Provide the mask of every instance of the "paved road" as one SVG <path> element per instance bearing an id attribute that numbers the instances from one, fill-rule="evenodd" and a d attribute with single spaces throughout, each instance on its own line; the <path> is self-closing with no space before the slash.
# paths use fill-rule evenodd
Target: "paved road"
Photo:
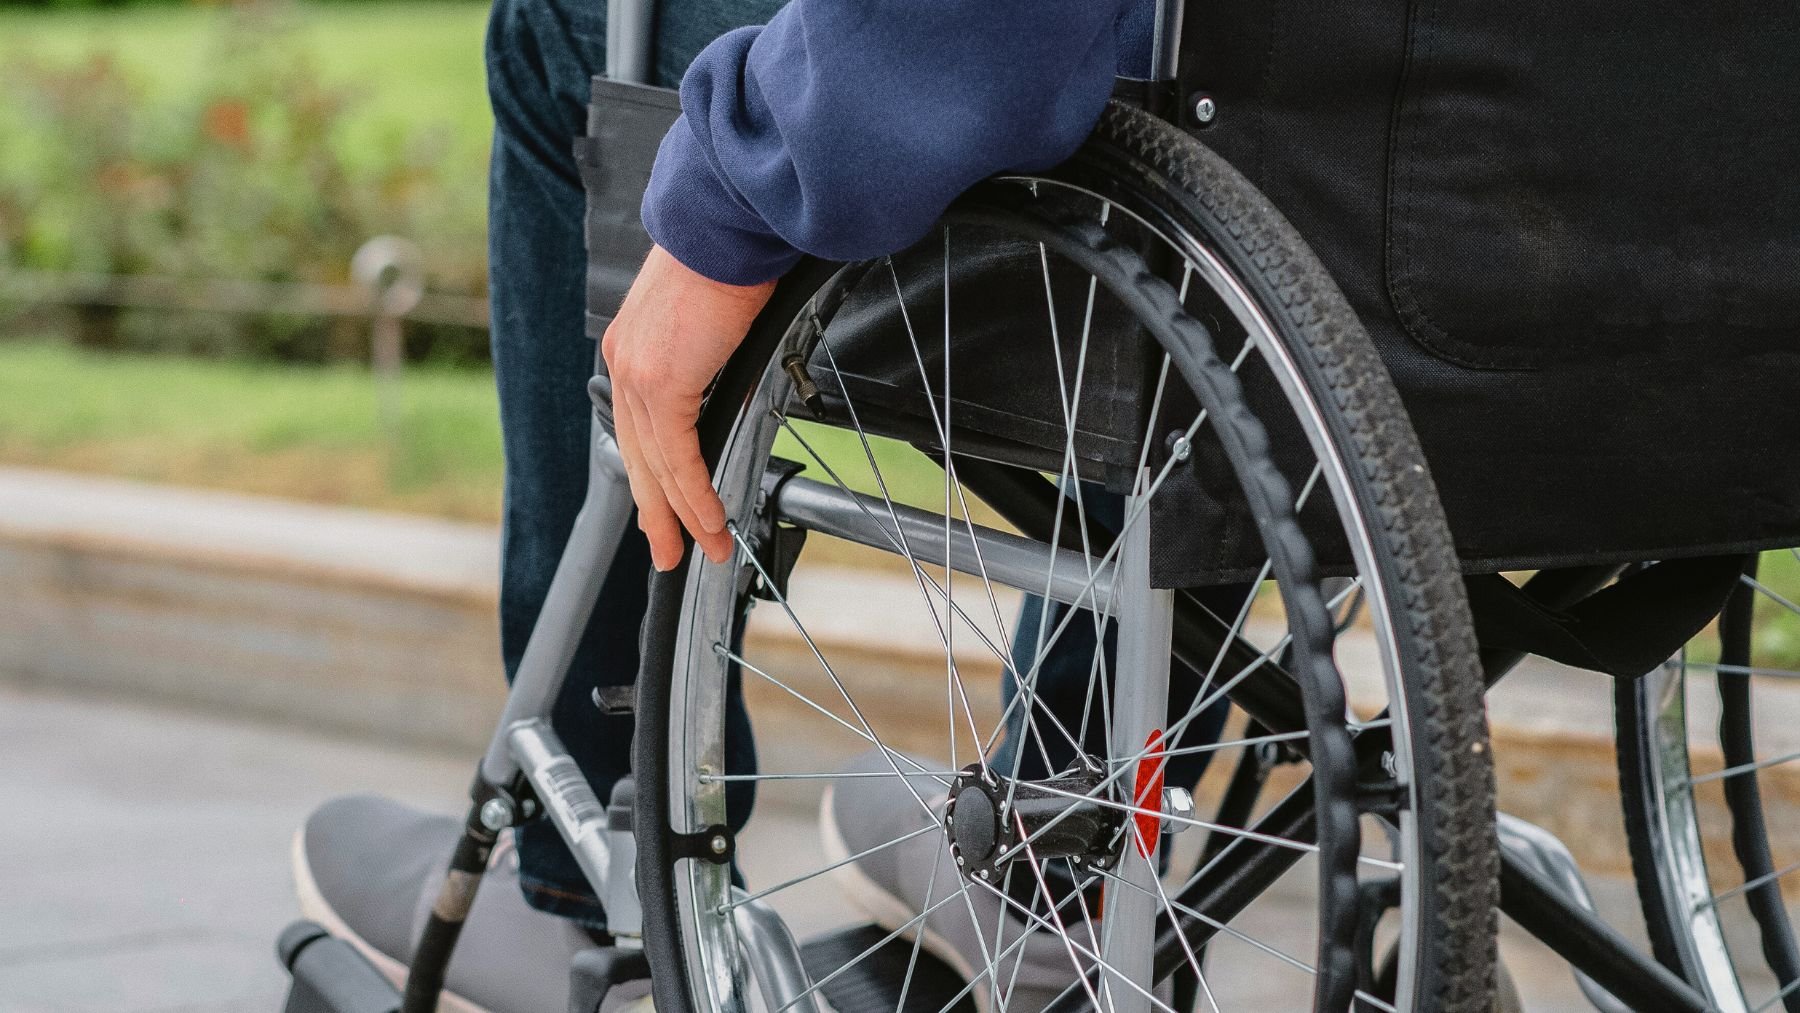
<path id="1" fill-rule="evenodd" d="M 458 758 L 388 750 L 255 724 L 102 701 L 0 690 L 0 766 L 8 782 L 9 825 L 0 842 L 0 1008 L 8 1013 L 79 1011 L 83 1013 L 236 1013 L 278 1009 L 283 985 L 272 951 L 273 935 L 294 913 L 286 865 L 290 835 L 309 809 L 331 794 L 372 787 L 421 804 L 450 808 L 466 785 L 471 763 Z"/>
<path id="2" fill-rule="evenodd" d="M 333 793 L 380 790 L 416 804 L 453 811 L 466 785 L 471 759 L 393 749 L 235 720 L 88 698 L 44 695 L 0 687 L 0 766 L 8 782 L 7 829 L 0 837 L 0 1006 L 2 1013 L 240 1013 L 277 1009 L 283 984 L 272 955 L 272 936 L 294 914 L 286 865 L 290 834 L 309 809 Z M 1545 953 L 1508 938 L 1507 955 L 1537 1011 L 1583 1010 L 1566 974 Z M 817 868 L 812 837 L 793 814 L 771 811 L 756 832 L 783 843 L 779 850 L 746 844 L 746 852 L 780 855 L 780 864 Z M 1287 932 L 1277 903 L 1265 928 L 1273 939 Z M 1602 899 L 1612 907 L 1624 896 L 1618 884 L 1601 884 Z M 750 870 L 762 882 L 781 873 L 773 867 Z"/>

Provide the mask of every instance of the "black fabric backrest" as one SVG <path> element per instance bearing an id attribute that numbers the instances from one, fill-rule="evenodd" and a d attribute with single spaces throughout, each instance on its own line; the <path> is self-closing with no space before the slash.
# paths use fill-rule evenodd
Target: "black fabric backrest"
<path id="1" fill-rule="evenodd" d="M 1187 9 L 1181 79 L 1185 109 L 1202 93 L 1215 98 L 1217 118 L 1193 131 L 1261 188 L 1326 263 L 1375 340 L 1420 433 L 1467 569 L 1481 570 L 1721 552 L 1800 543 L 1800 125 L 1800 4 L 1763 0 L 1726 4 L 1589 0 L 1364 0 L 1195 0 Z M 1163 583 L 1218 580 L 1217 552 L 1197 545 L 1159 567 Z"/>
<path id="2" fill-rule="evenodd" d="M 1477 368 L 1530 368 L 1604 357 L 1714 357 L 1793 347 L 1800 327 L 1800 6 L 1783 0 L 1721 4 L 1595 0 L 1429 0 L 1350 3 L 1302 0 L 1280 3 L 1195 4 L 1189 84 L 1215 93 L 1221 113 L 1203 137 L 1311 225 L 1306 237 L 1334 265 L 1355 258 L 1364 266 L 1340 279 L 1360 309 L 1393 318 L 1408 337 L 1442 359 Z"/>

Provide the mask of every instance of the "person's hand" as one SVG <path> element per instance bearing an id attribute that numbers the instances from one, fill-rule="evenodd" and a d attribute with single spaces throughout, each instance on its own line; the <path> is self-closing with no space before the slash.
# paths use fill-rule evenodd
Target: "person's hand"
<path id="1" fill-rule="evenodd" d="M 705 390 L 739 344 L 774 290 L 775 282 L 744 287 L 721 284 L 692 271 L 659 246 L 653 248 L 603 338 L 601 347 L 611 381 L 615 426 L 641 528 L 649 541 L 654 566 L 663 572 L 675 568 L 683 553 L 681 527 L 685 527 L 709 558 L 722 563 L 733 551 L 723 506 L 711 483 L 695 430 Z"/>

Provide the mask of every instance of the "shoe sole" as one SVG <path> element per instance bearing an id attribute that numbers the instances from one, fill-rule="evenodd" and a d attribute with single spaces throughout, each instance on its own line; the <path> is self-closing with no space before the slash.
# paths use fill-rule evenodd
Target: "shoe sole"
<path id="1" fill-rule="evenodd" d="M 304 829 L 295 832 L 291 847 L 293 877 L 301 915 L 318 924 L 333 936 L 350 944 L 399 990 L 404 991 L 408 970 L 406 965 L 382 952 L 364 940 L 347 925 L 324 898 L 305 858 Z M 438 1013 L 492 1013 L 488 1010 L 447 990 L 442 993 L 437 1007 Z"/>
<path id="2" fill-rule="evenodd" d="M 917 911 L 901 898 L 887 890 L 850 860 L 851 854 L 833 814 L 836 785 L 828 785 L 823 794 L 820 807 L 820 834 L 828 865 L 836 864 L 833 874 L 848 895 L 851 902 L 868 914 L 877 925 L 890 932 L 897 931 L 917 916 Z M 901 931 L 901 937 L 910 940 L 918 938 L 922 948 L 959 974 L 965 983 L 975 980 L 977 971 L 952 943 L 929 928 L 927 920 L 915 929 Z M 978 985 L 971 992 L 980 1013 L 990 1013 L 989 987 Z"/>

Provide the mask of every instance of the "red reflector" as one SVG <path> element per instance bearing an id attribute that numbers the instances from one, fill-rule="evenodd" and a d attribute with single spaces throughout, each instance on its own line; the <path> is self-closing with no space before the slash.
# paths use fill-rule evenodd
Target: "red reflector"
<path id="1" fill-rule="evenodd" d="M 1135 778 L 1134 804 L 1137 808 L 1150 811 L 1134 813 L 1136 843 L 1140 853 L 1146 857 L 1153 855 L 1160 837 L 1164 782 L 1165 759 L 1162 755 L 1162 731 L 1157 729 L 1148 736 L 1145 748 L 1148 755 L 1139 762 Z"/>

